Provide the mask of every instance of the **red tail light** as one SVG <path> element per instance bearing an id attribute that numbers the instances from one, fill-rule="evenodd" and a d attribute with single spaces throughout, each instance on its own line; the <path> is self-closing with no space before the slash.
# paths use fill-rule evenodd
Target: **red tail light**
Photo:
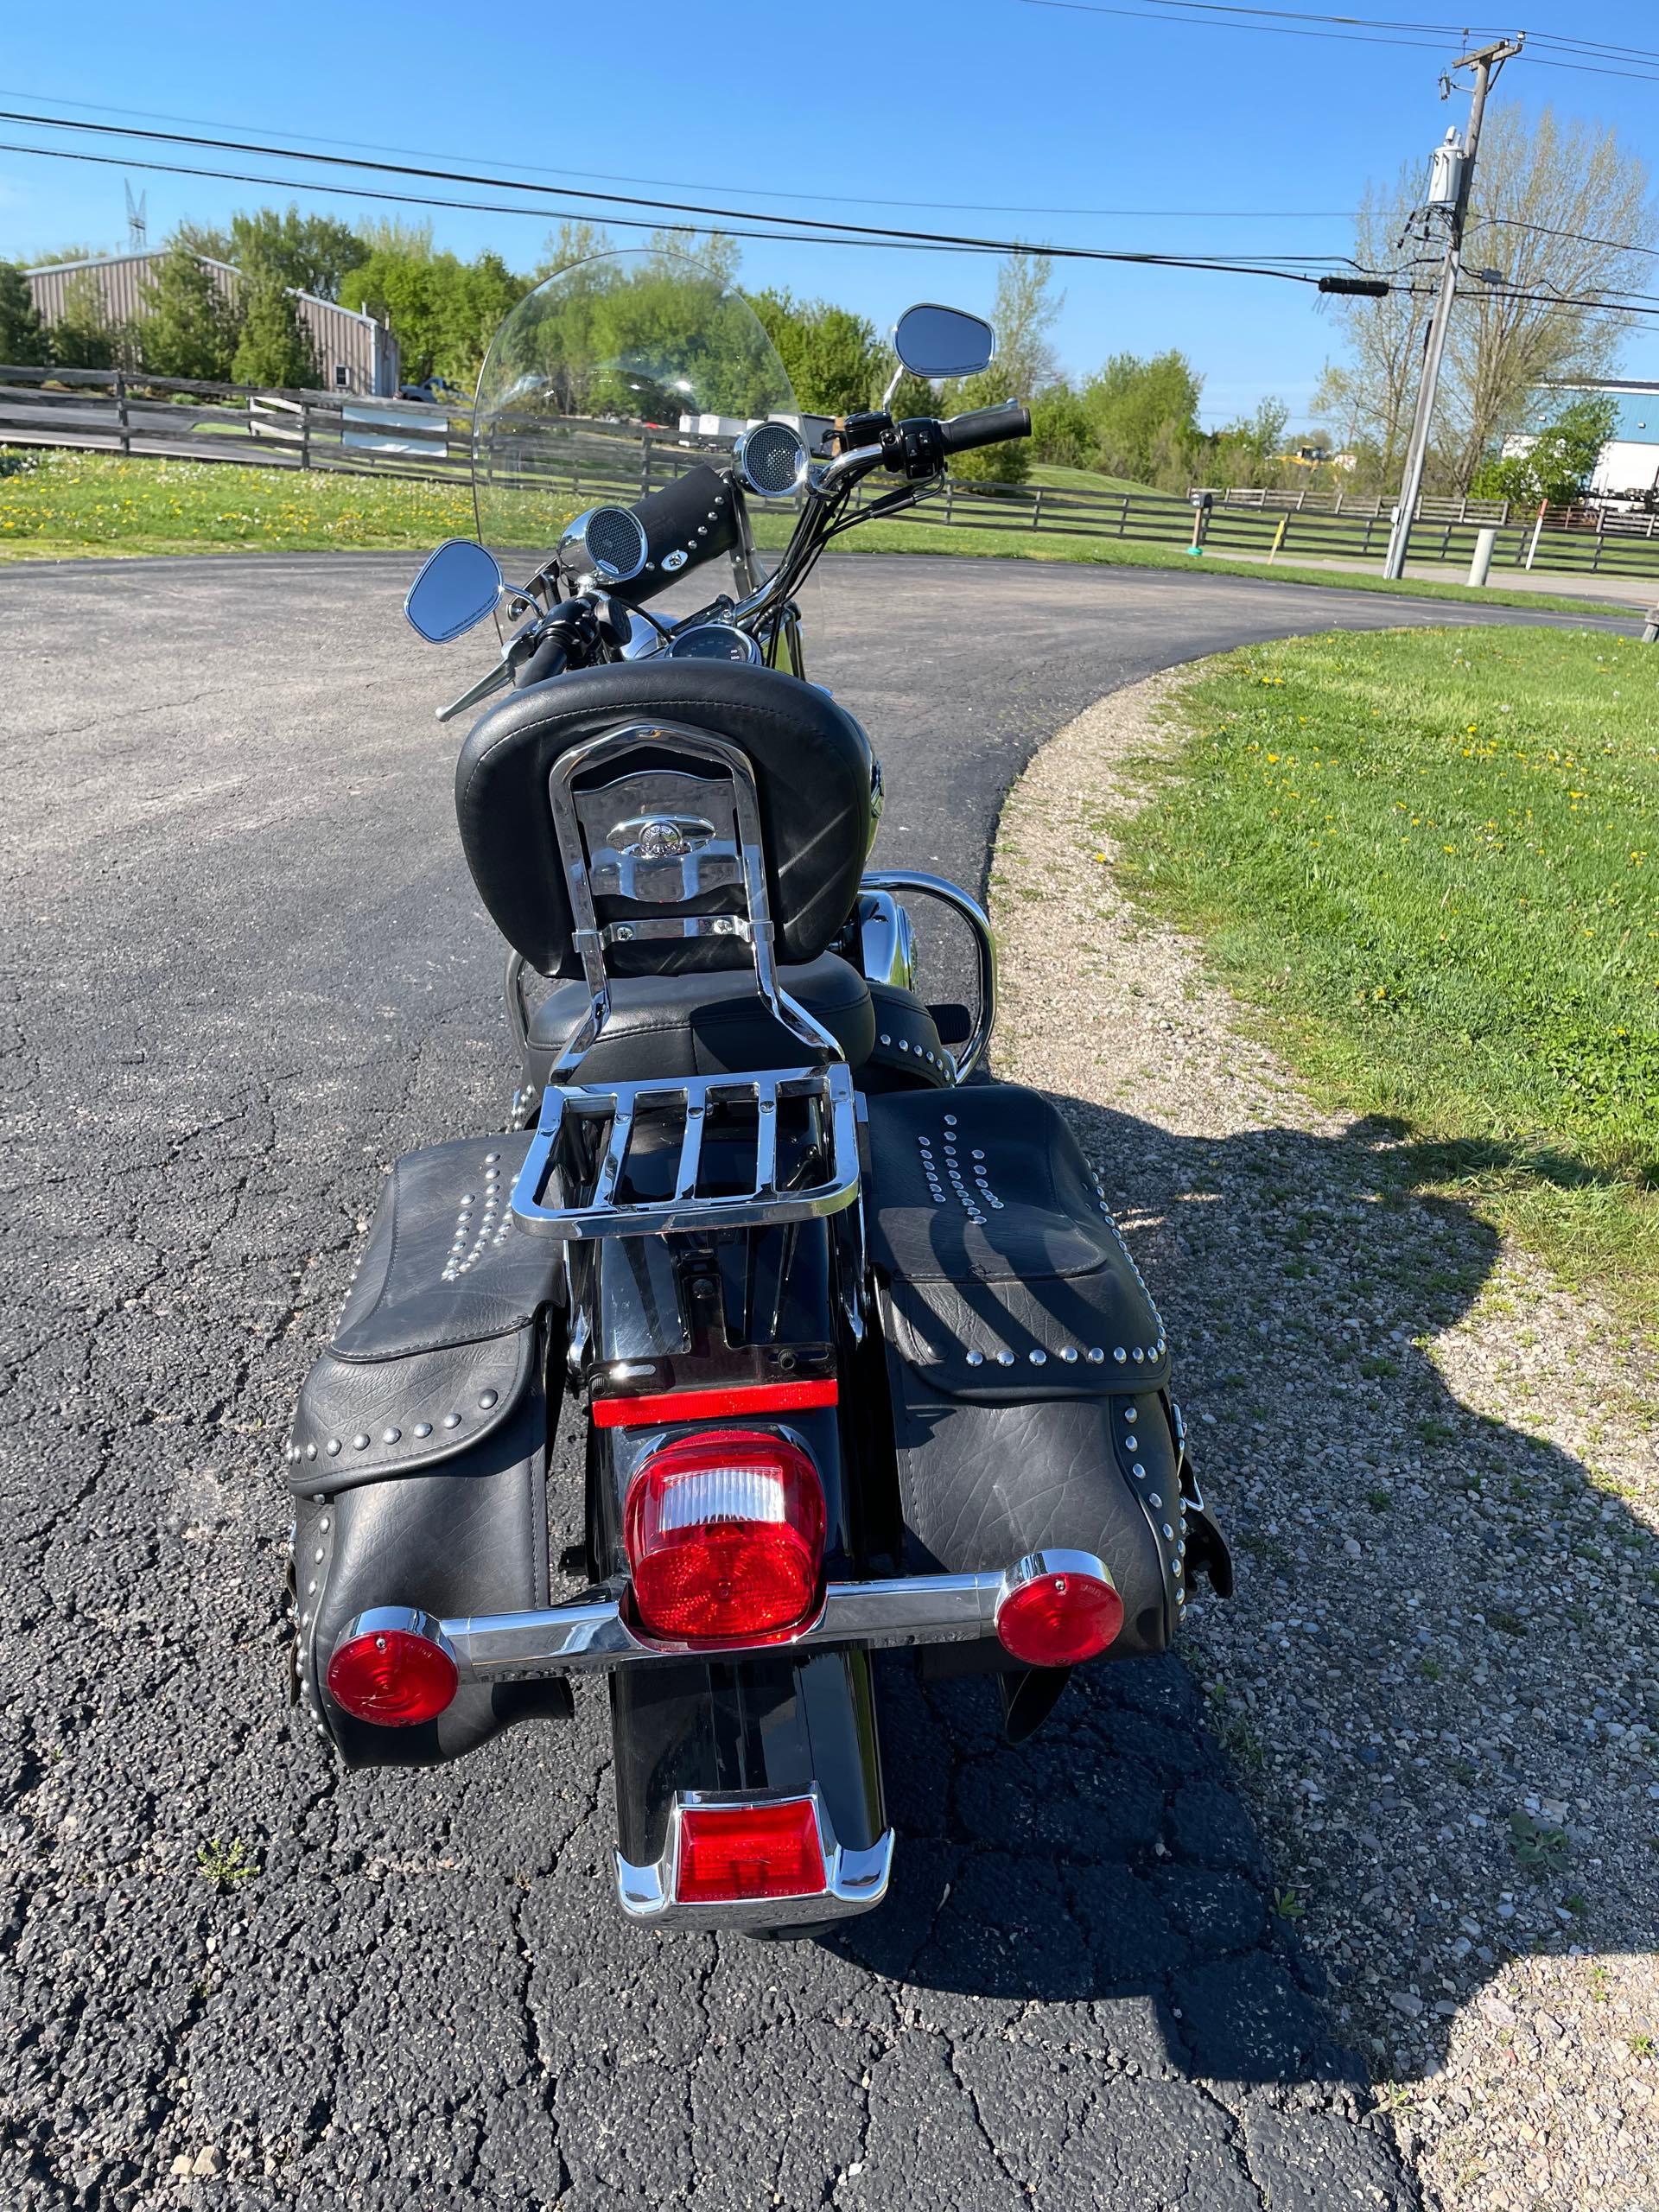
<path id="1" fill-rule="evenodd" d="M 995 1613 L 997 1638 L 1014 1658 L 1034 1667 L 1069 1667 L 1097 1655 L 1109 1646 L 1122 1628 L 1125 1609 L 1101 1561 L 1085 1554 L 1034 1554 L 1014 1570 Z"/>
<path id="2" fill-rule="evenodd" d="M 336 1704 L 358 1719 L 388 1726 L 411 1726 L 433 1719 L 448 1707 L 457 1692 L 458 1675 L 453 1654 L 442 1637 L 409 1624 L 421 1617 L 405 1613 L 396 1616 L 406 1625 L 365 1626 L 336 1647 L 327 1669 L 327 1686 Z"/>
<path id="3" fill-rule="evenodd" d="M 635 1476 L 626 1500 L 624 1535 L 639 1621 L 648 1630 L 693 1642 L 761 1640 L 786 1634 L 807 1619 L 819 1605 L 825 1512 L 822 1485 L 814 1463 L 799 1447 L 780 1438 L 742 1431 L 709 1431 L 668 1446 L 647 1458 Z"/>
<path id="4" fill-rule="evenodd" d="M 682 1813 L 675 1896 L 677 1903 L 717 1903 L 822 1894 L 827 1888 L 825 1861 L 812 1802 L 805 1798 L 777 1803 L 727 1807 L 686 1807 Z"/>

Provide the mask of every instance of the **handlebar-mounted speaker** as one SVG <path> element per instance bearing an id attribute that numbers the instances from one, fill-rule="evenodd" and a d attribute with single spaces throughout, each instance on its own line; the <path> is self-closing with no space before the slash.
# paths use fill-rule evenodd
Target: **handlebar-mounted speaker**
<path id="1" fill-rule="evenodd" d="M 807 448 L 799 433 L 789 423 L 770 419 L 741 434 L 734 448 L 734 467 L 745 489 L 767 499 L 789 498 L 800 489 L 806 479 L 808 463 Z"/>
<path id="2" fill-rule="evenodd" d="M 626 583 L 641 574 L 650 553 L 645 530 L 633 512 L 621 505 L 594 506 L 575 518 L 561 534 L 555 556 L 566 573 L 605 585 Z"/>

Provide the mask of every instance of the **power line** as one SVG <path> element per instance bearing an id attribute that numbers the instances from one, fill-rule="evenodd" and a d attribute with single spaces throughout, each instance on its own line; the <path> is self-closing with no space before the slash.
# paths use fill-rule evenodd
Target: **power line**
<path id="1" fill-rule="evenodd" d="M 1099 248 L 1058 245 L 851 223 L 831 218 L 796 217 L 741 207 L 675 201 L 523 181 L 498 175 L 312 152 L 289 146 L 82 121 L 71 118 L 0 110 L 0 122 L 278 160 L 541 195 L 563 201 L 584 200 L 611 207 L 635 207 L 724 222 L 768 223 L 785 226 L 781 236 L 808 231 L 846 233 L 845 243 L 872 241 L 1006 253 L 1033 251 L 1065 258 L 1141 261 L 1163 259 L 1162 256 Z M 1184 258 L 1259 266 L 1278 259 L 1337 257 L 1281 256 L 1266 252 Z M 302 181 L 248 178 L 281 188 L 321 188 Z"/>
<path id="2" fill-rule="evenodd" d="M 1285 24 L 1250 21 L 1230 22 L 1208 14 L 1180 17 L 1154 12 L 1146 8 L 1097 4 L 1097 0 L 1021 0 L 1021 3 L 1063 11 L 1136 19 L 1171 25 L 1182 22 L 1189 26 L 1312 38 L 1345 43 L 1367 43 L 1419 51 L 1439 51 L 1461 36 L 1460 32 L 1448 28 L 1446 36 L 1431 38 L 1379 36 L 1363 31 L 1325 30 Z M 1348 19 L 1333 16 L 1318 19 L 1338 25 Z M 1198 0 L 1189 0 L 1189 4 L 1198 5 Z"/>
<path id="3" fill-rule="evenodd" d="M 1495 215 L 1477 217 L 1469 227 L 1497 226 L 1516 229 L 1558 238 L 1659 258 L 1659 249 L 1641 245 L 1634 241 L 1618 240 L 1541 224 L 1523 219 Z"/>
<path id="4" fill-rule="evenodd" d="M 1287 17 L 1292 11 L 1221 5 L 1221 0 L 1151 0 L 1141 6 L 1101 4 L 1103 0 L 1022 0 L 1020 4 L 1187 27 L 1315 38 L 1328 41 L 1387 46 L 1404 50 L 1438 51 L 1447 42 L 1461 43 L 1482 26 L 1431 24 L 1332 15 L 1300 14 L 1292 21 L 1262 21 L 1263 16 Z M 1605 53 L 1609 57 L 1642 64 L 1659 58 L 1643 49 L 1586 45 L 1542 35 L 1552 52 L 1537 54 L 1529 46 L 1529 58 L 1541 67 L 1607 76 L 1638 82 L 1659 82 L 1659 69 L 1611 67 L 1611 60 L 1567 60 L 1561 55 Z M 1164 11 L 1178 8 L 1185 11 L 1179 15 Z"/>
<path id="5" fill-rule="evenodd" d="M 1243 258 L 1210 257 L 1085 247 L 1024 248 L 999 242 L 931 238 L 925 234 L 868 235 L 853 241 L 844 237 L 753 228 L 725 232 L 735 239 L 842 246 L 851 244 L 878 249 L 987 255 L 1033 250 L 1062 257 L 1141 266 L 1187 269 L 1201 272 L 1263 276 L 1313 285 L 1317 278 L 1303 271 L 1275 268 Z M 461 200 L 363 186 L 339 185 L 128 156 L 101 156 L 76 149 L 34 146 L 0 141 L 0 152 L 262 186 L 273 188 L 416 207 L 508 214 L 544 219 L 544 211 L 506 203 Z M 645 220 L 607 214 L 605 219 L 624 228 L 690 235 L 705 235 L 707 225 Z"/>
<path id="6" fill-rule="evenodd" d="M 675 190 L 741 192 L 750 197 L 932 212 L 957 212 L 1085 219 L 1352 220 L 1356 210 L 1086 207 L 948 202 L 721 185 L 505 162 L 499 166 L 532 176 L 589 177 L 601 183 L 640 184 Z M 257 131 L 266 127 L 82 101 L 22 88 L 0 87 L 0 96 L 55 101 L 60 106 L 99 114 L 132 117 L 143 121 L 179 123 L 212 130 Z M 302 146 L 339 147 L 362 152 L 402 155 L 421 161 L 463 162 L 486 158 L 295 132 L 287 135 Z"/>

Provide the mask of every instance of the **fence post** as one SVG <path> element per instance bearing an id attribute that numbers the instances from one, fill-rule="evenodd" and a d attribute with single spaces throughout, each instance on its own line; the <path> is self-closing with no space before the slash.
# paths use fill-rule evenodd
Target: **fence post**
<path id="1" fill-rule="evenodd" d="M 945 482 L 945 508 L 944 519 L 948 525 L 953 519 L 955 482 L 947 473 Z"/>
<path id="2" fill-rule="evenodd" d="M 642 436 L 641 448 L 640 497 L 644 497 L 649 494 L 651 489 L 652 455 L 652 438 L 648 429 Z"/>
<path id="3" fill-rule="evenodd" d="M 300 402 L 300 466 L 302 469 L 308 469 L 310 466 L 310 401 L 302 396 Z"/>
<path id="4" fill-rule="evenodd" d="M 1041 518 L 1043 494 L 1042 487 L 1039 487 L 1035 493 L 1032 512 L 1031 527 L 1034 531 L 1041 527 Z"/>
<path id="5" fill-rule="evenodd" d="M 124 457 L 130 456 L 130 423 L 124 374 L 118 369 L 115 377 L 115 392 L 121 452 Z"/>

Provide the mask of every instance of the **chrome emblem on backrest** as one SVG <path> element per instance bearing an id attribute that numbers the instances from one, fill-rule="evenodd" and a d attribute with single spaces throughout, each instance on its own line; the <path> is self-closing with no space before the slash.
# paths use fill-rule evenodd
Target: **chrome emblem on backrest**
<path id="1" fill-rule="evenodd" d="M 610 830 L 607 842 L 620 854 L 630 859 L 654 860 L 677 858 L 701 849 L 715 837 L 714 824 L 697 817 L 658 817 L 619 823 Z"/>

